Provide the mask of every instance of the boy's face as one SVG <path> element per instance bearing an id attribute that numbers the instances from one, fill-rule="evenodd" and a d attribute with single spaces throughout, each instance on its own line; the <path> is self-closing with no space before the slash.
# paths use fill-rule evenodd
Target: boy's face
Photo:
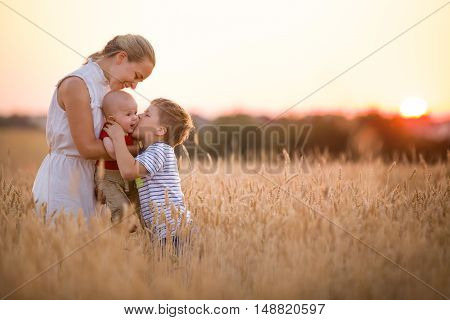
<path id="1" fill-rule="evenodd" d="M 137 139 L 141 139 L 145 140 L 146 139 L 153 140 L 153 138 L 157 136 L 162 137 L 166 132 L 166 128 L 161 125 L 160 118 L 160 113 L 158 108 L 152 105 L 150 105 L 145 112 L 139 115 L 140 118 L 136 128 L 133 133 L 133 137 Z"/>
<path id="2" fill-rule="evenodd" d="M 132 133 L 138 124 L 139 118 L 137 114 L 137 105 L 135 101 L 130 99 L 126 101 L 119 101 L 122 103 L 117 108 L 115 112 L 111 116 L 124 130 L 127 133 Z"/>

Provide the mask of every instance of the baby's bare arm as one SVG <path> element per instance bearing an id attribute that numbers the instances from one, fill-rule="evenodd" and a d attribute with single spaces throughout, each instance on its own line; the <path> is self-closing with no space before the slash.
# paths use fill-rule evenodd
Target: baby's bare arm
<path id="1" fill-rule="evenodd" d="M 116 160 L 115 151 L 114 145 L 112 140 L 110 137 L 106 137 L 103 139 L 103 143 L 106 150 L 108 154 L 112 159 Z"/>

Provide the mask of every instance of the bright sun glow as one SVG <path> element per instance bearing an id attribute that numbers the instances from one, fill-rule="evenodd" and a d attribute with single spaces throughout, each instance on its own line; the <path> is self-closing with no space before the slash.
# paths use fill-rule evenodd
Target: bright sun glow
<path id="1" fill-rule="evenodd" d="M 426 114 L 428 110 L 428 106 L 427 102 L 423 99 L 415 97 L 407 97 L 402 103 L 400 107 L 400 112 L 401 116 L 406 118 L 415 117 L 420 117 Z"/>

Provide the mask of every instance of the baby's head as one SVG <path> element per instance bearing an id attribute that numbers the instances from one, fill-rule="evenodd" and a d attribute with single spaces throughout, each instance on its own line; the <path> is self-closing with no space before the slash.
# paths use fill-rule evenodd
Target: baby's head
<path id="1" fill-rule="evenodd" d="M 140 115 L 140 119 L 137 127 L 133 134 L 133 137 L 139 139 L 149 142 L 163 141 L 172 146 L 175 146 L 183 143 L 188 138 L 190 131 L 194 126 L 191 117 L 184 109 L 174 102 L 170 100 L 161 98 L 152 101 L 150 105 L 144 113 Z"/>
<path id="2" fill-rule="evenodd" d="M 103 99 L 102 106 L 103 112 L 107 120 L 111 119 L 115 121 L 123 128 L 126 133 L 132 133 L 137 124 L 139 119 L 137 115 L 137 106 L 136 102 L 132 96 L 124 91 L 112 91 L 105 95 Z"/>

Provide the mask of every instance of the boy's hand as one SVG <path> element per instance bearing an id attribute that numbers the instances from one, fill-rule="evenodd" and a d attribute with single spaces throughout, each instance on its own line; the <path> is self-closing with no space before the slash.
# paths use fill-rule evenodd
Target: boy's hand
<path id="1" fill-rule="evenodd" d="M 119 124 L 112 120 L 108 120 L 106 125 L 104 129 L 105 131 L 113 141 L 116 140 L 120 139 L 124 139 L 125 134 L 123 129 Z"/>

